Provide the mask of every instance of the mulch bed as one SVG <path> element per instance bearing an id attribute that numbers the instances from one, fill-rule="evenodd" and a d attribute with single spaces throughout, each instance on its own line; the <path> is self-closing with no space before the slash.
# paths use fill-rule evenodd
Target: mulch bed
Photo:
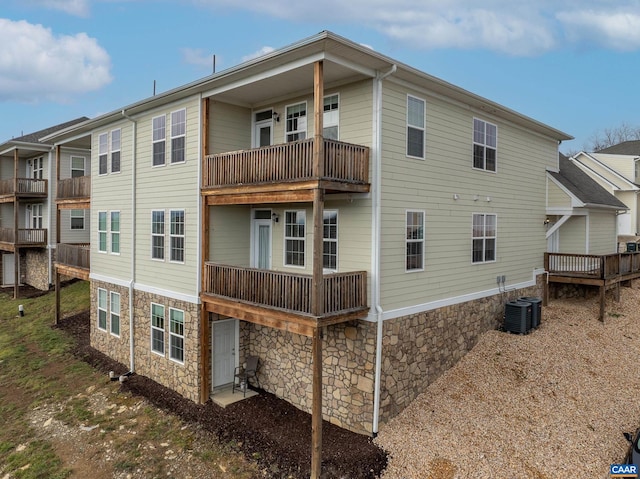
<path id="1" fill-rule="evenodd" d="M 146 377 L 133 374 L 121 387 L 133 394 L 142 396 L 159 408 L 174 413 L 187 422 L 193 423 L 214 434 L 224 443 L 235 443 L 250 460 L 258 460 L 263 469 L 274 477 L 308 478 L 310 474 L 311 444 L 311 416 L 269 393 L 260 390 L 258 395 L 222 408 L 209 401 L 203 405 L 197 404 Z M 387 465 L 387 454 L 372 442 L 371 438 L 351 432 L 324 421 L 322 435 L 322 478 L 372 479 L 378 477 Z M 57 327 L 66 331 L 78 341 L 74 353 L 79 358 L 104 372 L 113 371 L 118 375 L 126 373 L 128 368 L 91 347 L 89 343 L 90 312 L 84 312 L 61 320 Z"/>

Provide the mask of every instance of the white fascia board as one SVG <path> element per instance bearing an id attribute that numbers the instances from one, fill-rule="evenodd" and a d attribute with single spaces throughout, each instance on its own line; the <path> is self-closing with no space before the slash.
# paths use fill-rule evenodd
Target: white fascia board
<path id="1" fill-rule="evenodd" d="M 615 170 L 594 156 L 586 153 L 582 153 L 584 157 L 599 167 L 609 172 L 621 181 L 626 186 L 620 186 L 611 182 L 593 168 L 589 166 L 577 158 L 578 155 L 573 159 L 575 164 L 580 167 L 587 172 L 591 172 L 601 178 L 617 190 L 629 190 L 636 191 L 640 189 L 632 182 Z"/>

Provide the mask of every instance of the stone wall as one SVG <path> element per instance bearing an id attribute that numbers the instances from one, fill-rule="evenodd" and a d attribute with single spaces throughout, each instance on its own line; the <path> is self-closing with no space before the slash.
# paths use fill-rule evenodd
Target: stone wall
<path id="1" fill-rule="evenodd" d="M 130 336 L 129 321 L 129 288 L 99 281 L 92 280 L 90 288 L 91 308 L 90 342 L 91 346 L 115 360 L 129 367 L 130 361 L 129 336 Z M 110 292 L 120 293 L 120 335 L 116 336 L 110 332 Z M 107 327 L 106 331 L 98 328 L 98 287 L 107 290 Z"/>
<path id="2" fill-rule="evenodd" d="M 134 329 L 135 371 L 177 392 L 192 401 L 199 402 L 200 382 L 200 366 L 201 360 L 199 324 L 200 320 L 200 310 L 198 305 L 136 290 L 134 294 L 134 312 L 135 324 Z M 169 307 L 184 311 L 184 363 L 180 363 L 169 358 Z M 151 302 L 165 306 L 165 332 L 164 337 L 165 351 L 164 355 L 151 351 Z"/>
<path id="3" fill-rule="evenodd" d="M 385 422 L 400 412 L 442 374 L 456 364 L 475 345 L 482 334 L 490 330 L 498 329 L 503 323 L 505 302 L 524 296 L 542 297 L 544 276 L 539 274 L 536 286 L 441 308 L 434 310 L 385 321 L 383 328 L 383 350 L 381 380 L 380 422 Z"/>
<path id="4" fill-rule="evenodd" d="M 21 269 L 23 282 L 35 288 L 46 291 L 49 290 L 49 268 L 50 267 L 48 250 L 44 249 L 24 249 L 24 269 Z"/>

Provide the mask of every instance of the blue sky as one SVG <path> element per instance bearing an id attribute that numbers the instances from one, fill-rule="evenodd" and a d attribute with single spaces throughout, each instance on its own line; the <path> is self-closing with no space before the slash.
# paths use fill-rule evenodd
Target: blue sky
<path id="1" fill-rule="evenodd" d="M 159 93 L 211 74 L 214 53 L 218 72 L 259 54 L 288 45 L 324 30 L 329 30 L 568 133 L 577 139 L 562 144 L 561 151 L 575 151 L 585 148 L 594 134 L 625 124 L 640 127 L 638 81 L 640 70 L 640 0 L 359 0 L 335 0 L 287 2 L 280 0 L 5 0 L 0 0 L 0 142 L 82 116 L 93 117 L 122 107 L 152 95 L 155 81 Z"/>

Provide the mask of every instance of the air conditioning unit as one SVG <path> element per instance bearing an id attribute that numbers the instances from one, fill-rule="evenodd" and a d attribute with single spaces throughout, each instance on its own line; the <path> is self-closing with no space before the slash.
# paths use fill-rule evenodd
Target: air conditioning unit
<path id="1" fill-rule="evenodd" d="M 542 308 L 542 299 L 538 297 L 520 297 L 517 301 L 527 302 L 531 303 L 532 307 L 531 320 L 531 328 L 538 328 L 541 322 Z"/>
<path id="2" fill-rule="evenodd" d="M 505 304 L 504 327 L 504 331 L 520 334 L 527 334 L 531 328 L 532 306 L 531 302 L 517 301 L 510 301 Z"/>

